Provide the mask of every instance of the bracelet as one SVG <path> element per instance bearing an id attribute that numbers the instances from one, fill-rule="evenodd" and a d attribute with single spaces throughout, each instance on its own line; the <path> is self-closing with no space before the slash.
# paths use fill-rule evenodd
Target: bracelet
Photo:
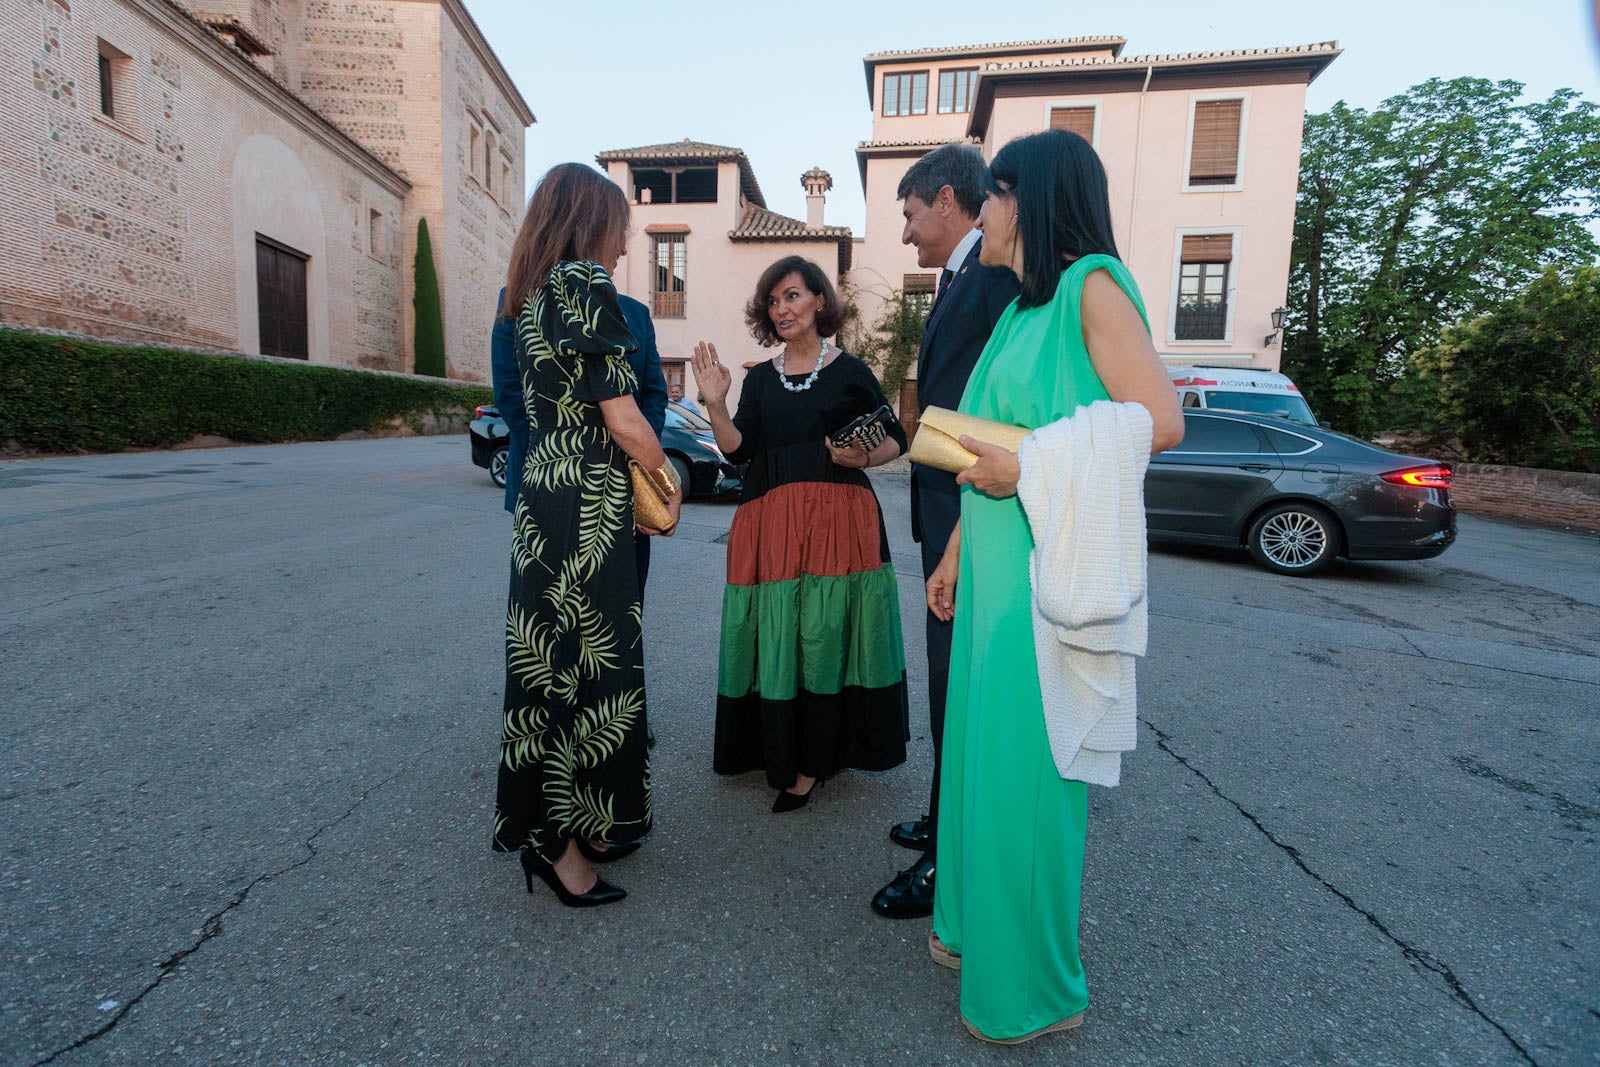
<path id="1" fill-rule="evenodd" d="M 665 495 L 670 496 L 681 489 L 676 473 L 669 461 L 668 463 L 650 472 L 650 476 Z"/>

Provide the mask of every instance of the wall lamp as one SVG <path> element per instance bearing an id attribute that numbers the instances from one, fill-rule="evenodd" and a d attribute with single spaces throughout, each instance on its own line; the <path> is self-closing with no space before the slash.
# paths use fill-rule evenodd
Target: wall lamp
<path id="1" fill-rule="evenodd" d="M 1270 347 L 1276 343 L 1287 322 L 1290 310 L 1286 307 L 1279 307 L 1271 312 L 1271 321 L 1273 332 L 1264 337 L 1264 346 Z"/>

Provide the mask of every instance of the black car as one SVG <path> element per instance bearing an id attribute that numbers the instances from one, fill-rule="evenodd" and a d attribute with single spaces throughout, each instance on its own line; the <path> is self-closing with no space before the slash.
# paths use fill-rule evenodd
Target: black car
<path id="1" fill-rule="evenodd" d="M 728 462 L 716 445 L 712 428 L 704 418 L 678 404 L 669 401 L 661 443 L 686 490 L 686 496 L 713 496 L 739 492 L 742 486 L 740 468 Z M 509 439 L 508 427 L 494 405 L 476 407 L 475 417 L 469 425 L 472 462 L 488 470 L 495 485 L 505 487 Z"/>
<path id="2" fill-rule="evenodd" d="M 1394 453 L 1336 432 L 1268 416 L 1185 410 L 1185 440 L 1151 459 L 1145 482 L 1148 533 L 1151 539 L 1246 548 L 1260 565 L 1278 573 L 1303 576 L 1318 573 L 1340 556 L 1354 560 L 1415 560 L 1439 556 L 1456 537 L 1456 513 L 1449 491 L 1453 468 L 1437 461 Z"/>

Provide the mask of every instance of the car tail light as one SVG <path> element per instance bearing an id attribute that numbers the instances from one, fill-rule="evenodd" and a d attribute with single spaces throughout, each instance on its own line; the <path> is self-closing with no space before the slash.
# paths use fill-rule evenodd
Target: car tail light
<path id="1" fill-rule="evenodd" d="M 1411 468 L 1380 474 L 1381 479 L 1392 484 L 1432 488 L 1450 488 L 1453 470 L 1448 466 L 1438 465 Z"/>
<path id="2" fill-rule="evenodd" d="M 485 407 L 480 405 L 475 408 L 475 417 L 483 417 L 485 413 Z"/>

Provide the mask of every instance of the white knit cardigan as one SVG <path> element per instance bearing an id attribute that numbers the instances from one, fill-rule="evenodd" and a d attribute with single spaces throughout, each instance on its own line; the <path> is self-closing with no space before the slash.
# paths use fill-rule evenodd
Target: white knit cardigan
<path id="1" fill-rule="evenodd" d="M 1142 404 L 1098 401 L 1035 431 L 1019 445 L 1019 496 L 1036 542 L 1030 557 L 1034 637 L 1045 720 L 1054 761 L 1062 778 L 1109 786 L 1119 784 L 1121 752 L 1132 751 L 1136 742 L 1136 689 L 1134 659 L 1147 649 L 1147 557 L 1143 486 L 1150 455 L 1152 420 Z"/>

